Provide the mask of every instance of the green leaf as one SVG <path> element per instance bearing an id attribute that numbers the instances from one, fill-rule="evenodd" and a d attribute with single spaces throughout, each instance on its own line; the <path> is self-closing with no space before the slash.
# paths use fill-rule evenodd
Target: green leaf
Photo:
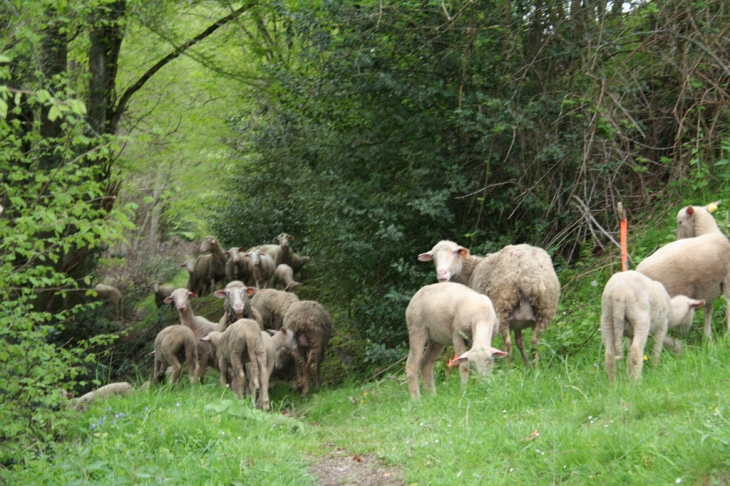
<path id="1" fill-rule="evenodd" d="M 55 104 L 51 106 L 51 107 L 48 114 L 48 119 L 53 122 L 54 121 L 58 118 L 61 114 L 57 106 Z"/>
<path id="2" fill-rule="evenodd" d="M 7 117 L 7 113 L 8 107 L 7 103 L 4 99 L 0 98 L 0 118 L 5 118 Z"/>

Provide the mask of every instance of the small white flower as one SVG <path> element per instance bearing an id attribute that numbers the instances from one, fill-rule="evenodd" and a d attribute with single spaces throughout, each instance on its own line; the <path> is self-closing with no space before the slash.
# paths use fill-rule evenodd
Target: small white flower
<path id="1" fill-rule="evenodd" d="M 434 442 L 434 443 L 438 443 L 439 441 L 437 438 Z"/>
<path id="2" fill-rule="evenodd" d="M 509 471 L 511 474 L 514 470 L 514 468 L 510 468 Z"/>
<path id="3" fill-rule="evenodd" d="M 677 484 L 683 483 L 682 482 L 682 478 L 677 478 L 675 482 Z"/>
<path id="4" fill-rule="evenodd" d="M 507 413 L 507 410 L 503 410 L 503 413 Z"/>
<path id="5" fill-rule="evenodd" d="M 595 280 L 594 279 L 591 283 L 592 288 L 593 287 L 597 287 L 598 286 L 598 282 Z"/>

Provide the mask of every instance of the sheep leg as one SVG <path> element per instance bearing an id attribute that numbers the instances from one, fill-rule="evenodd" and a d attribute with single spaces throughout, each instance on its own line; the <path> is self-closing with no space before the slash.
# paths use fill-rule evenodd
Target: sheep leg
<path id="1" fill-rule="evenodd" d="M 222 355 L 219 359 L 218 367 L 220 372 L 220 382 L 222 386 L 226 387 L 228 384 L 227 378 L 228 376 L 228 366 L 227 361 Z"/>
<path id="2" fill-rule="evenodd" d="M 455 331 L 452 337 L 452 341 L 455 353 L 457 356 L 461 356 L 467 351 L 467 347 L 465 342 L 459 331 Z M 459 364 L 459 369 L 461 382 L 462 386 L 468 382 L 470 367 L 468 360 Z"/>
<path id="3" fill-rule="evenodd" d="M 436 393 L 434 377 L 434 366 L 436 361 L 443 350 L 444 346 L 431 341 L 429 341 L 422 359 L 421 366 L 421 372 L 425 389 L 435 396 Z M 467 369 L 467 379 L 468 377 L 468 367 Z"/>
<path id="4" fill-rule="evenodd" d="M 650 325 L 648 321 L 644 322 L 638 322 L 633 325 L 634 329 L 634 337 L 630 341 L 628 360 L 629 375 L 631 379 L 637 379 L 641 377 L 643 366 L 643 355 L 645 346 L 648 339 L 648 332 L 642 332 L 638 329 L 649 329 Z"/>
<path id="5" fill-rule="evenodd" d="M 672 337 L 667 334 L 663 341 L 663 347 L 668 349 L 676 354 L 683 354 L 684 343 L 680 340 Z"/>
<path id="6" fill-rule="evenodd" d="M 406 372 L 409 385 L 409 392 L 413 400 L 420 400 L 420 393 L 418 379 L 418 375 L 423 355 L 425 345 L 426 345 L 427 336 L 425 332 L 418 332 L 411 330 L 409 334 L 409 344 L 410 348 L 406 364 Z"/>
<path id="7" fill-rule="evenodd" d="M 238 398 L 243 398 L 243 386 L 245 373 L 244 372 L 243 365 L 240 356 L 231 356 L 231 361 L 230 365 L 233 371 L 233 375 L 237 380 L 237 386 L 234 387 L 234 392 Z"/>
<path id="8" fill-rule="evenodd" d="M 712 341 L 712 303 L 708 300 L 704 308 L 704 319 L 705 323 L 704 328 L 704 336 L 708 341 Z M 728 315 L 728 311 L 726 308 L 726 318 Z"/>
<path id="9" fill-rule="evenodd" d="M 522 329 L 514 329 L 515 339 L 515 343 L 521 354 L 524 362 L 526 366 L 529 366 L 529 362 L 527 358 L 526 354 L 524 350 L 524 345 L 522 333 Z"/>
<path id="10" fill-rule="evenodd" d="M 531 362 L 533 366 L 537 365 L 538 359 L 538 348 L 540 341 L 542 333 L 547 327 L 552 319 L 548 318 L 546 319 L 538 319 L 535 326 L 530 344 L 531 350 Z"/>
<path id="11" fill-rule="evenodd" d="M 265 410 L 270 410 L 270 405 L 269 396 L 268 394 L 269 382 L 265 351 L 257 354 L 257 359 L 260 372 L 260 386 L 258 392 L 258 398 L 257 402 L 260 407 Z"/>
<path id="12" fill-rule="evenodd" d="M 506 352 L 508 356 L 511 356 L 512 350 L 512 344 L 510 335 L 509 320 L 509 316 L 499 316 L 500 323 L 499 332 L 503 340 L 504 351 Z"/>
<path id="13" fill-rule="evenodd" d="M 198 377 L 201 384 L 204 380 L 205 374 L 207 369 L 208 363 L 211 358 L 210 351 L 207 343 L 202 343 L 202 341 L 198 347 L 199 364 L 198 371 Z"/>
<path id="14" fill-rule="evenodd" d="M 668 321 L 667 324 L 662 325 L 653 335 L 655 341 L 652 350 L 652 363 L 654 366 L 658 366 L 660 360 L 660 356 L 662 349 L 664 340 L 667 334 L 668 326 Z"/>
<path id="15" fill-rule="evenodd" d="M 303 365 L 303 375 L 302 390 L 300 396 L 302 397 L 306 397 L 308 393 L 309 387 L 309 381 L 310 369 L 313 359 L 316 358 L 316 352 L 315 348 L 310 348 L 308 355 Z"/>
<path id="16" fill-rule="evenodd" d="M 164 368 L 164 363 L 155 357 L 153 377 L 154 382 L 159 382 L 163 379 L 165 375 Z"/>

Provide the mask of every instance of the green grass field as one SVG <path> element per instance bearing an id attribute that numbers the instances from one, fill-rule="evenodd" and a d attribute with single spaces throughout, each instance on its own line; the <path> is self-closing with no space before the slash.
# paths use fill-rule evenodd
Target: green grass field
<path id="1" fill-rule="evenodd" d="M 466 388 L 461 386 L 456 371 L 445 374 L 442 363 L 437 364 L 437 395 L 415 403 L 409 399 L 402 363 L 380 381 L 327 387 L 303 400 L 283 382 L 272 393 L 273 412 L 267 413 L 252 408 L 249 401 L 236 400 L 232 393 L 220 387 L 212 372 L 204 386 L 159 387 L 93 404 L 87 412 L 79 412 L 70 433 L 51 457 L 43 457 L 6 477 L 10 484 L 317 484 L 317 479 L 307 471 L 310 465 L 338 451 L 352 456 L 361 455 L 377 459 L 383 466 L 397 470 L 408 484 L 728 484 L 730 477 L 730 339 L 720 334 L 715 342 L 692 345 L 682 357 L 663 352 L 661 367 L 645 366 L 642 380 L 630 383 L 621 364 L 617 386 L 609 387 L 602 363 L 602 351 L 597 343 L 570 360 L 545 359 L 536 371 L 525 369 L 519 361 L 500 362 L 488 379 L 472 378 Z"/>

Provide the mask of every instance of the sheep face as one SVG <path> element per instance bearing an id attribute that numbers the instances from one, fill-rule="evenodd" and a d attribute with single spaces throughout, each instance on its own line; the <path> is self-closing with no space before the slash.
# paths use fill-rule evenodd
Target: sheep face
<path id="1" fill-rule="evenodd" d="M 261 261 L 261 251 L 257 249 L 253 249 L 255 250 L 251 250 L 249 253 L 245 254 L 250 258 L 253 265 L 259 265 Z"/>
<path id="2" fill-rule="evenodd" d="M 224 254 L 228 255 L 231 261 L 235 263 L 237 263 L 240 261 L 240 257 L 239 253 L 240 247 L 231 247 L 228 251 L 224 252 Z"/>
<path id="3" fill-rule="evenodd" d="M 469 255 L 469 250 L 451 241 L 441 241 L 429 252 L 423 253 L 418 256 L 418 261 L 434 261 L 436 268 L 437 278 L 439 282 L 449 281 L 454 276 L 459 274 L 462 269 L 462 263 Z"/>
<path id="4" fill-rule="evenodd" d="M 705 301 L 690 298 L 683 295 L 679 295 L 671 298 L 672 313 L 670 319 L 670 327 L 677 327 L 681 330 L 686 328 L 687 332 L 691 326 L 695 309 L 705 306 Z"/>
<path id="5" fill-rule="evenodd" d="M 211 236 L 207 236 L 203 241 L 201 244 L 199 251 L 202 254 L 207 252 L 211 250 L 212 247 L 218 244 L 218 243 L 215 237 Z"/>
<path id="6" fill-rule="evenodd" d="M 285 233 L 282 233 L 272 240 L 277 243 L 283 248 L 289 248 L 290 246 L 290 241 L 293 241 L 294 239 L 292 236 Z"/>
<path id="7" fill-rule="evenodd" d="M 253 287 L 245 287 L 241 281 L 233 281 L 227 285 L 225 289 L 215 291 L 214 294 L 216 297 L 226 299 L 225 307 L 233 310 L 237 319 L 242 319 L 246 304 L 249 299 L 257 290 Z"/>
<path id="8" fill-rule="evenodd" d="M 197 297 L 197 294 L 194 293 L 185 288 L 179 288 L 174 291 L 171 295 L 165 298 L 163 302 L 167 304 L 174 302 L 177 309 L 181 311 L 185 311 L 189 303 L 189 298 Z"/>
<path id="9" fill-rule="evenodd" d="M 472 366 L 479 375 L 485 375 L 493 366 L 493 356 L 504 357 L 508 353 L 492 347 L 487 348 L 472 348 L 450 362 L 451 366 L 467 362 Z"/>

